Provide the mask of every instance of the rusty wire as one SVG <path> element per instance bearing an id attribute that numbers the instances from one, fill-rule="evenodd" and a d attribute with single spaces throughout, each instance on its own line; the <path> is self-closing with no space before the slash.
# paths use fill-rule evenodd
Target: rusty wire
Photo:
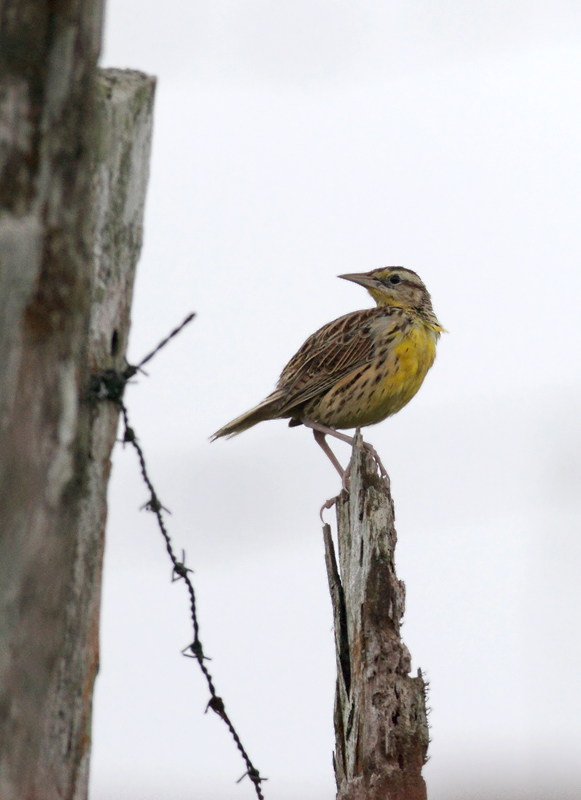
<path id="1" fill-rule="evenodd" d="M 185 565 L 185 554 L 183 550 L 181 561 L 176 555 L 162 513 L 167 510 L 162 504 L 149 476 L 143 451 L 134 430 L 129 423 L 128 412 L 123 400 L 123 391 L 127 382 L 195 317 L 191 314 L 163 340 L 137 366 L 129 365 L 123 372 L 110 369 L 95 373 L 91 378 L 88 395 L 90 401 L 110 400 L 116 404 L 122 416 L 124 427 L 122 442 L 132 445 L 137 454 L 143 479 L 151 496 L 143 507 L 155 515 L 161 533 L 165 542 L 166 550 L 172 563 L 172 580 L 184 580 L 188 591 L 190 600 L 190 610 L 193 628 L 193 641 L 181 652 L 186 656 L 196 660 L 206 680 L 210 694 L 206 710 L 211 709 L 224 721 L 245 763 L 246 771 L 237 782 L 248 776 L 254 785 L 258 800 L 265 800 L 260 784 L 266 780 L 252 763 L 244 746 L 226 711 L 223 699 L 217 694 L 213 679 L 205 663 L 207 658 L 204 654 L 199 634 L 199 626 L 195 592 L 193 584 L 189 574 L 193 571 Z"/>

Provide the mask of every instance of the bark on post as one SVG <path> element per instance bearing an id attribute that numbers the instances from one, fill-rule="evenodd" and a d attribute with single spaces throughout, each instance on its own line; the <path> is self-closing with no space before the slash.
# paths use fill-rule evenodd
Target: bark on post
<path id="1" fill-rule="evenodd" d="M 142 216 L 150 143 L 153 81 L 139 74 L 109 73 L 97 80 L 96 62 L 100 42 L 102 7 L 101 0 L 64 0 L 56 5 L 45 0 L 5 0 L 0 11 L 0 797 L 4 800 L 81 800 L 86 797 L 92 687 L 98 664 L 98 622 L 106 490 L 117 420 L 112 404 L 90 405 L 85 401 L 91 370 L 123 367 L 134 271 L 141 242 Z"/>
<path id="2" fill-rule="evenodd" d="M 364 447 L 359 433 L 352 455 L 349 493 L 343 490 L 337 502 L 339 569 L 329 525 L 324 526 L 326 562 L 333 607 L 337 661 L 337 680 L 334 717 L 336 742 L 334 764 L 339 800 L 426 800 L 426 787 L 420 771 L 425 763 L 429 739 L 425 702 L 425 684 L 419 669 L 417 677 L 410 677 L 411 662 L 410 655 L 400 636 L 400 626 L 405 604 L 405 586 L 395 575 L 394 552 L 396 541 L 393 504 L 388 483 L 379 477 L 375 463 Z"/>

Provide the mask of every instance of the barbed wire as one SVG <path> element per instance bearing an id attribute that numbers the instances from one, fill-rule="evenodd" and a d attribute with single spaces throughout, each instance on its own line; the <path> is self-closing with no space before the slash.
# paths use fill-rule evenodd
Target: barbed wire
<path id="1" fill-rule="evenodd" d="M 129 423 L 128 411 L 123 401 L 123 392 L 128 381 L 196 316 L 192 313 L 148 354 L 138 365 L 128 365 L 124 371 L 109 369 L 92 374 L 89 387 L 89 400 L 93 402 L 107 400 L 114 402 L 118 408 L 123 420 L 124 429 L 122 443 L 131 445 L 137 453 L 142 477 L 150 495 L 143 508 L 155 515 L 161 533 L 165 542 L 166 550 L 172 563 L 172 580 L 184 580 L 188 591 L 190 600 L 190 610 L 193 628 L 193 641 L 182 651 L 183 655 L 196 660 L 206 680 L 211 695 L 205 710 L 211 709 L 224 721 L 245 763 L 246 771 L 237 782 L 248 776 L 254 785 L 258 800 L 265 800 L 260 784 L 267 779 L 261 776 L 258 770 L 253 764 L 243 744 L 226 711 L 223 699 L 217 694 L 213 679 L 205 663 L 208 659 L 204 654 L 202 643 L 199 634 L 199 625 L 195 591 L 190 575 L 193 571 L 186 566 L 184 550 L 180 561 L 177 557 L 163 517 L 164 508 L 149 476 L 143 450 L 137 438 L 135 431 Z"/>
<path id="2" fill-rule="evenodd" d="M 181 324 L 177 327 L 164 339 L 147 355 L 135 366 L 128 366 L 125 372 L 131 372 L 132 374 L 128 376 L 131 377 L 156 355 L 159 351 L 169 343 L 169 341 L 181 332 L 185 326 L 195 318 L 195 313 L 191 312 L 184 320 Z"/>

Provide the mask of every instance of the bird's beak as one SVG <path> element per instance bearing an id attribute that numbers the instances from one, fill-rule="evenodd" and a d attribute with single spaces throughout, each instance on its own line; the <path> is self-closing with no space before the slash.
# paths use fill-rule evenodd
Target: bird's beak
<path id="1" fill-rule="evenodd" d="M 351 274 L 347 274 L 339 275 L 338 277 L 358 284 L 368 289 L 373 288 L 377 288 L 377 281 L 367 273 L 355 273 Z"/>

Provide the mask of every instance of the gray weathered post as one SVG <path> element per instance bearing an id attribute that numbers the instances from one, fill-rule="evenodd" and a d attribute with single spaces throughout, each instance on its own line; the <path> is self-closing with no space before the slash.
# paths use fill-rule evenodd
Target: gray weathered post
<path id="1" fill-rule="evenodd" d="M 337 502 L 339 569 L 329 524 L 324 526 L 326 562 L 333 607 L 337 661 L 337 680 L 334 717 L 336 744 L 334 763 L 339 800 L 426 800 L 426 788 L 421 773 L 426 757 L 429 739 L 425 702 L 425 684 L 419 670 L 417 677 L 410 677 L 411 662 L 410 655 L 400 636 L 400 626 L 405 604 L 405 586 L 396 576 L 394 562 L 396 539 L 393 504 L 388 483 L 379 476 L 374 462 L 358 433 L 352 457 L 349 493 L 343 490 Z"/>
<path id="2" fill-rule="evenodd" d="M 98 624 L 107 481 L 118 413 L 111 403 L 92 405 L 86 401 L 90 372 L 101 368 L 123 368 L 135 266 L 141 244 L 143 205 L 147 180 L 154 82 L 142 74 L 107 71 L 97 78 L 96 62 L 100 44 L 102 5 L 100 1 L 5 0 L 0 9 L 0 797 L 4 800 L 82 800 L 86 797 L 93 681 L 98 667 Z"/>

